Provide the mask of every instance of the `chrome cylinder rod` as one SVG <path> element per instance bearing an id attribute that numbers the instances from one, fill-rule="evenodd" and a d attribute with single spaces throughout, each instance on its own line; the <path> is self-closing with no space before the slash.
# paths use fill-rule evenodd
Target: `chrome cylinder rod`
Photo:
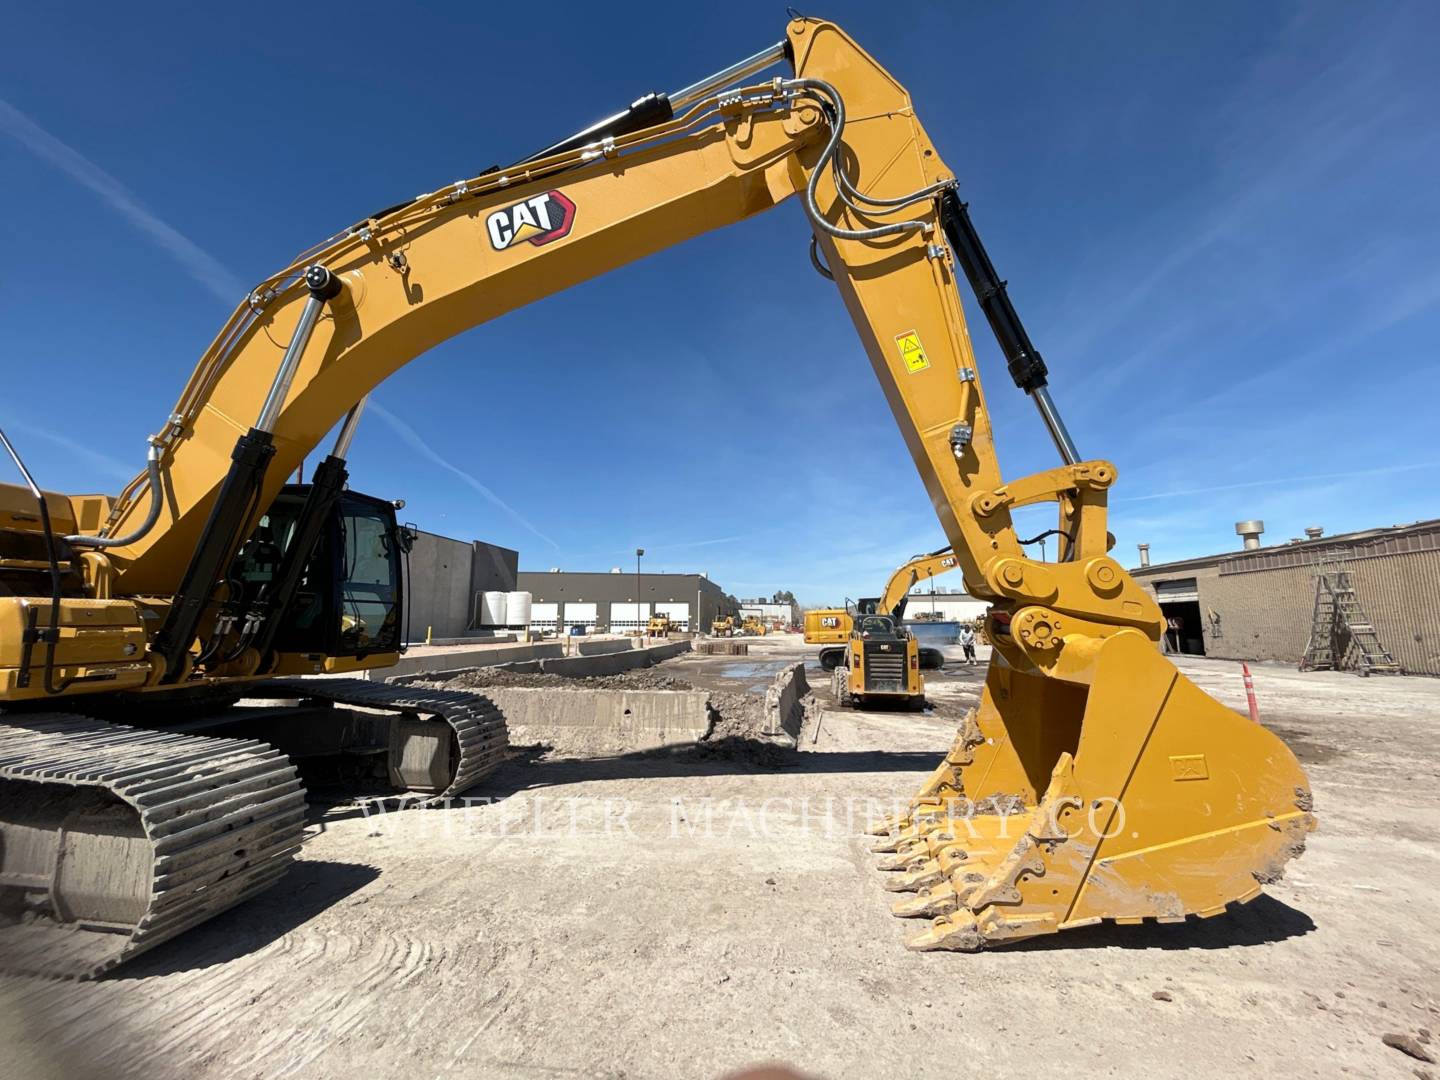
<path id="1" fill-rule="evenodd" d="M 309 292 L 298 322 L 254 426 L 256 430 L 271 434 L 287 398 L 300 362 L 325 303 L 339 294 L 343 287 L 339 278 L 322 266 L 314 265 L 305 271 L 305 282 Z"/>
<path id="2" fill-rule="evenodd" d="M 671 107 L 676 112 L 716 91 L 757 73 L 781 61 L 785 56 L 786 42 L 780 42 L 764 50 L 721 70 L 689 86 L 668 95 Z"/>
<path id="3" fill-rule="evenodd" d="M 1067 465 L 1078 464 L 1081 460 L 1078 450 L 1062 420 L 1046 385 L 1033 388 L 1030 394 L 1062 458 Z"/>
<path id="4" fill-rule="evenodd" d="M 368 401 L 368 394 L 359 400 L 351 409 L 347 415 L 338 434 L 332 453 L 333 457 L 340 459 L 348 458 L 348 453 L 360 418 Z"/>

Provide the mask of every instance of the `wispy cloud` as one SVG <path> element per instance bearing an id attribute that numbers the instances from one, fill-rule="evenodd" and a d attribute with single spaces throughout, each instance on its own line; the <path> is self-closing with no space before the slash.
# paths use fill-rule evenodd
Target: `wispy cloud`
<path id="1" fill-rule="evenodd" d="M 25 437 L 38 439 L 51 443 L 92 468 L 115 480 L 127 482 L 135 476 L 137 469 L 135 464 L 128 464 L 115 457 L 96 450 L 89 446 L 45 428 L 18 421 L 11 420 L 3 424 L 7 431 L 22 433 Z M 44 487 L 44 478 L 37 477 L 37 481 Z"/>
<path id="2" fill-rule="evenodd" d="M 1399 45 L 1412 35 L 1411 20 L 1392 8 L 1337 40 L 1331 23 L 1308 10 L 1294 17 L 1275 43 L 1208 113 L 1200 110 L 1189 123 L 1195 132 L 1217 132 L 1192 189 L 1173 192 L 1158 223 L 1140 217 L 1104 250 L 1104 265 L 1124 270 L 1085 279 L 1084 307 L 1072 310 L 1067 330 L 1047 352 L 1057 358 L 1104 358 L 1072 394 L 1081 407 L 1110 409 L 1121 383 L 1145 375 L 1169 379 L 1168 365 L 1213 363 L 1218 353 L 1254 343 L 1269 346 L 1267 361 L 1251 380 L 1221 378 L 1216 396 L 1230 398 L 1322 358 L 1348 353 L 1368 338 L 1437 306 L 1428 232 L 1420 225 L 1397 230 L 1368 210 L 1387 203 L 1395 220 L 1402 219 L 1415 186 L 1403 179 L 1423 175 L 1440 139 L 1425 123 L 1429 99 L 1417 91 L 1411 66 L 1396 59 Z M 1265 331 L 1332 312 L 1357 294 L 1375 297 L 1347 322 L 1354 332 L 1329 335 L 1320 348 L 1306 349 L 1292 332 L 1278 348 Z M 1183 379 L 1172 383 L 1190 404 L 1211 404 L 1188 398 L 1193 386 Z M 1326 229 L 1313 229 L 1313 208 L 1329 215 Z M 1335 249 L 1347 250 L 1347 259 L 1325 257 Z M 1361 259 L 1360 248 L 1379 248 Z"/>
<path id="3" fill-rule="evenodd" d="M 1440 461 L 1400 464 L 1369 469 L 1325 474 L 1273 478 L 1194 488 L 1172 490 L 1144 495 L 1120 497 L 1110 501 L 1120 504 L 1190 496 L 1241 489 L 1310 483 L 1320 483 L 1336 480 L 1430 469 L 1440 469 Z"/>
<path id="4" fill-rule="evenodd" d="M 0 130 L 12 136 L 36 156 L 56 168 L 93 193 L 159 248 L 176 260 L 193 279 L 229 305 L 237 304 L 247 292 L 239 278 L 212 256 L 151 211 L 115 177 L 43 128 L 19 109 L 0 98 Z"/>
<path id="5" fill-rule="evenodd" d="M 427 443 L 410 425 L 371 398 L 366 411 L 379 417 L 405 442 L 415 451 L 434 464 L 452 473 L 531 533 L 558 551 L 561 545 L 541 531 L 507 502 L 470 473 L 453 464 Z"/>

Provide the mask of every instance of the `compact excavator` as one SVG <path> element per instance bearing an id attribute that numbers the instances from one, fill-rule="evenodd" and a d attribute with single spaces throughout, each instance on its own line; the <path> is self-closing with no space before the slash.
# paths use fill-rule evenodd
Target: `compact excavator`
<path id="1" fill-rule="evenodd" d="M 1301 849 L 1314 820 L 1306 777 L 1282 740 L 1199 691 L 1155 647 L 1165 626 L 1156 602 L 1110 557 L 1105 508 L 1115 466 L 1080 454 L 1049 392 L 1047 373 L 977 235 L 955 180 L 901 85 L 834 24 L 796 17 L 780 42 L 676 93 L 656 94 L 529 157 L 385 208 L 329 237 L 259 283 L 220 330 L 151 440 L 145 470 L 114 498 L 44 491 L 5 442 L 25 482 L 0 492 L 0 964 L 80 976 L 100 973 L 273 884 L 301 842 L 303 788 L 296 764 L 327 763 L 331 780 L 442 800 L 482 779 L 505 753 L 504 723 L 484 699 L 335 677 L 391 664 L 401 644 L 403 532 L 389 503 L 346 490 L 344 459 L 367 395 L 391 373 L 458 332 L 692 237 L 796 200 L 812 231 L 810 258 L 847 308 L 971 594 L 993 604 L 986 631 L 995 648 L 982 698 L 932 777 L 881 831 L 899 914 L 928 920 L 911 947 L 970 950 L 1097 922 L 1210 916 L 1257 895 Z M 1061 460 L 1052 470 L 1003 479 L 957 287 L 963 277 L 974 292 L 1018 388 L 1033 400 Z M 1012 510 L 1041 502 L 1057 506 L 1058 562 L 1028 560 L 1012 526 Z M 335 447 L 303 489 L 284 482 L 337 424 Z"/>
<path id="2" fill-rule="evenodd" d="M 814 609 L 805 613 L 804 632 L 806 644 L 820 644 L 827 647 L 821 649 L 818 657 L 822 670 L 831 671 L 844 662 L 856 615 L 889 615 L 898 626 L 904 616 L 910 591 L 917 583 L 953 569 L 958 565 L 953 552 L 948 547 L 938 551 L 913 557 L 891 575 L 880 597 L 862 598 L 854 603 L 854 614 L 847 603 L 845 608 Z M 943 653 L 931 647 L 920 647 L 918 655 L 921 670 L 938 670 L 944 663 Z"/>

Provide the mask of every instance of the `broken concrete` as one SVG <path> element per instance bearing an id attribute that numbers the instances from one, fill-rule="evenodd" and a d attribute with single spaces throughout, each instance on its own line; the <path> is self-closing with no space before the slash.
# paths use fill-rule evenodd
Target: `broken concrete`
<path id="1" fill-rule="evenodd" d="M 607 656 L 536 661 L 478 669 L 431 684 L 478 692 L 492 699 L 504 713 L 512 746 L 542 745 L 554 756 L 575 757 L 605 756 L 691 745 L 704 752 L 768 764 L 779 764 L 795 751 L 814 702 L 801 661 L 784 667 L 764 694 L 704 690 L 657 668 L 581 677 L 558 674 L 573 660 L 618 661 L 622 653 Z"/>
<path id="2" fill-rule="evenodd" d="M 766 736 L 785 736 L 793 747 L 797 744 L 807 716 L 807 705 L 812 699 L 803 661 L 788 666 L 777 675 L 772 685 L 765 691 Z"/>

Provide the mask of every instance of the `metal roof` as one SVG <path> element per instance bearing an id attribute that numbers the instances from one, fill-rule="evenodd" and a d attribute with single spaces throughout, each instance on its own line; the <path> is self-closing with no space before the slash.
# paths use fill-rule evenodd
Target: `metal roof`
<path id="1" fill-rule="evenodd" d="M 1249 550 L 1232 551 L 1133 568 L 1129 571 L 1134 577 L 1149 578 L 1156 575 L 1219 566 L 1221 574 L 1241 573 L 1312 564 L 1323 558 L 1373 558 L 1408 552 L 1440 549 L 1440 519 L 1429 519 L 1411 523 L 1345 533 L 1313 539 L 1300 539 Z"/>

